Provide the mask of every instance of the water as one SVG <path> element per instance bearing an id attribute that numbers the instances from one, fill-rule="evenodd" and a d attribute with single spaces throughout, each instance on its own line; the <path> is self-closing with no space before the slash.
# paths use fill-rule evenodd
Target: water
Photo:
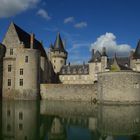
<path id="1" fill-rule="evenodd" d="M 53 102 L 49 101 L 43 101 L 39 102 L 33 101 L 3 101 L 0 105 L 0 136 L 0 140 L 140 140 L 140 105 L 131 105 L 127 106 L 123 105 L 95 105 L 90 103 L 82 102 L 63 102 L 57 101 Z"/>

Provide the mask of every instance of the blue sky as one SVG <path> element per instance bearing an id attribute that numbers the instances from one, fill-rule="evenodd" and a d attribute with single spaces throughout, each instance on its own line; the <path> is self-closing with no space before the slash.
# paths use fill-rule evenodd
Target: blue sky
<path id="1" fill-rule="evenodd" d="M 69 61 L 73 63 L 82 63 L 83 61 L 87 62 L 91 55 L 90 49 L 92 48 L 100 50 L 104 47 L 106 47 L 109 54 L 113 56 L 116 51 L 118 55 L 128 55 L 128 53 L 131 49 L 135 48 L 137 43 L 140 38 L 140 7 L 139 9 L 140 1 L 138 0 L 23 0 L 1 0 L 0 9 L 0 40 L 1 42 L 7 29 L 11 21 L 13 21 L 27 32 L 35 32 L 36 38 L 43 41 L 45 47 L 48 48 L 50 43 L 54 43 L 57 32 L 60 32 L 61 36 L 66 42 L 66 47 L 69 53 Z"/>

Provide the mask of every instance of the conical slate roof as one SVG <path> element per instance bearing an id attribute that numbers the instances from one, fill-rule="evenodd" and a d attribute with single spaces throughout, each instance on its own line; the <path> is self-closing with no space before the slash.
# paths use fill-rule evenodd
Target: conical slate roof
<path id="1" fill-rule="evenodd" d="M 120 71 L 121 70 L 119 64 L 118 65 L 116 54 L 115 55 L 113 60 L 113 64 L 111 66 L 111 71 Z"/>
<path id="2" fill-rule="evenodd" d="M 100 62 L 101 60 L 101 56 L 102 56 L 100 52 L 99 53 L 98 49 L 92 57 L 90 61 L 88 62 L 93 62 L 97 61 Z"/>
<path id="3" fill-rule="evenodd" d="M 140 59 L 140 39 L 137 45 L 137 47 L 133 55 L 133 58 L 138 59 Z"/>
<path id="4" fill-rule="evenodd" d="M 54 44 L 54 50 L 58 50 L 63 52 L 67 52 L 66 51 L 64 47 L 64 45 L 61 38 L 60 33 L 58 33 L 56 39 L 55 43 Z"/>

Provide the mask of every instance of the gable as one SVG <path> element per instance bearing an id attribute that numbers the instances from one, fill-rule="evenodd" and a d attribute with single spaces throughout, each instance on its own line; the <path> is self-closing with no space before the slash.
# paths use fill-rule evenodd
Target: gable
<path id="1" fill-rule="evenodd" d="M 14 48 L 19 46 L 20 42 L 18 35 L 16 31 L 13 23 L 11 23 L 5 36 L 3 40 L 2 44 L 6 46 L 6 48 Z"/>

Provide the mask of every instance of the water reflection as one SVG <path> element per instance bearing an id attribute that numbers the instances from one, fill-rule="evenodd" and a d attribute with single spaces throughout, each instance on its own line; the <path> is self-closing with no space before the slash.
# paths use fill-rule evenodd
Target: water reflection
<path id="1" fill-rule="evenodd" d="M 96 105 L 88 103 L 74 102 L 57 102 L 41 101 L 41 103 L 33 101 L 3 101 L 0 105 L 1 106 L 0 111 L 0 129 L 0 140 L 86 140 L 139 140 L 140 128 L 140 106 L 136 105 L 126 106 L 122 105 L 118 106 L 112 105 Z"/>

